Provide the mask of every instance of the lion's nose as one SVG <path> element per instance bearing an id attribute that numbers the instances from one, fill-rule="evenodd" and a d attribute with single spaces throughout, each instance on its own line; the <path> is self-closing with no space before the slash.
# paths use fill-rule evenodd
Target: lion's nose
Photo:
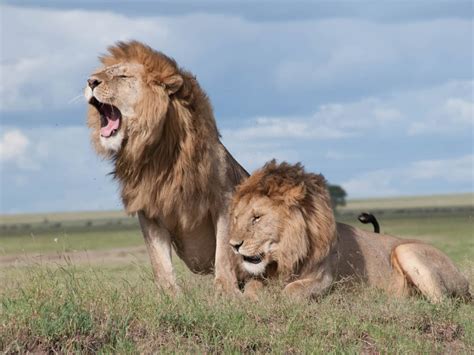
<path id="1" fill-rule="evenodd" d="M 92 90 L 99 85 L 100 85 L 101 81 L 97 80 L 99 79 L 93 78 L 91 78 L 87 80 L 89 86 Z"/>
<path id="2" fill-rule="evenodd" d="M 240 243 L 232 243 L 231 241 L 231 244 L 235 251 L 238 252 L 239 248 L 242 246 L 243 242 L 242 240 Z"/>

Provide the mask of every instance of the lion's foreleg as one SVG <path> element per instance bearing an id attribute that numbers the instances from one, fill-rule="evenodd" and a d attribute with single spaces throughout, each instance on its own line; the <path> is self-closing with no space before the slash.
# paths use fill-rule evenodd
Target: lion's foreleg
<path id="1" fill-rule="evenodd" d="M 215 222 L 216 234 L 215 273 L 215 284 L 217 292 L 221 293 L 239 295 L 241 294 L 238 287 L 235 256 L 230 246 L 229 239 L 230 241 L 229 232 L 229 223 L 227 211 L 226 209 L 218 212 L 217 216 L 214 218 Z"/>
<path id="2" fill-rule="evenodd" d="M 244 291 L 244 297 L 245 297 L 251 300 L 257 300 L 259 295 L 261 292 L 264 286 L 264 284 L 262 280 L 255 279 L 251 279 L 245 284 Z"/>
<path id="3" fill-rule="evenodd" d="M 334 280 L 334 276 L 332 271 L 327 268 L 317 270 L 317 271 L 302 278 L 287 284 L 283 291 L 284 294 L 293 298 L 299 298 L 304 299 L 315 298 L 324 294 L 329 290 Z"/>
<path id="4" fill-rule="evenodd" d="M 143 212 L 138 212 L 138 217 L 151 262 L 155 280 L 156 283 L 159 288 L 166 292 L 176 293 L 180 290 L 177 285 L 171 259 L 171 238 L 168 230 L 146 217 Z"/>

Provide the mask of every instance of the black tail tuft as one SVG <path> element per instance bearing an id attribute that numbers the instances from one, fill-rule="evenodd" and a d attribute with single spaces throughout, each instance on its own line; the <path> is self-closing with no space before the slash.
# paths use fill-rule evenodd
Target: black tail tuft
<path id="1" fill-rule="evenodd" d="M 358 220 L 362 223 L 365 224 L 372 223 L 374 228 L 374 232 L 376 233 L 380 233 L 380 227 L 378 222 L 374 215 L 368 212 L 363 212 L 358 216 Z"/>

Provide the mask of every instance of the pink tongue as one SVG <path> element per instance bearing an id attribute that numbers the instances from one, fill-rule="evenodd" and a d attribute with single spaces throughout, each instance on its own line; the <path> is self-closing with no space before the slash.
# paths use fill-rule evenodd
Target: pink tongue
<path id="1" fill-rule="evenodd" d="M 114 117 L 115 118 L 106 117 L 107 121 L 108 121 L 106 126 L 102 127 L 101 126 L 100 132 L 101 136 L 106 137 L 106 138 L 111 136 L 115 130 L 119 129 L 120 121 L 119 119 Z"/>

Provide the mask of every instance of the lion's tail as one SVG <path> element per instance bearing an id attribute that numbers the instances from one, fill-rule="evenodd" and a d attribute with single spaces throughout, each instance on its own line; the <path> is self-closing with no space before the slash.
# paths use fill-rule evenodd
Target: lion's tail
<path id="1" fill-rule="evenodd" d="M 358 219 L 361 223 L 366 224 L 370 223 L 373 225 L 375 234 L 376 233 L 380 233 L 380 226 L 377 220 L 373 214 L 368 212 L 362 212 L 358 217 Z"/>

